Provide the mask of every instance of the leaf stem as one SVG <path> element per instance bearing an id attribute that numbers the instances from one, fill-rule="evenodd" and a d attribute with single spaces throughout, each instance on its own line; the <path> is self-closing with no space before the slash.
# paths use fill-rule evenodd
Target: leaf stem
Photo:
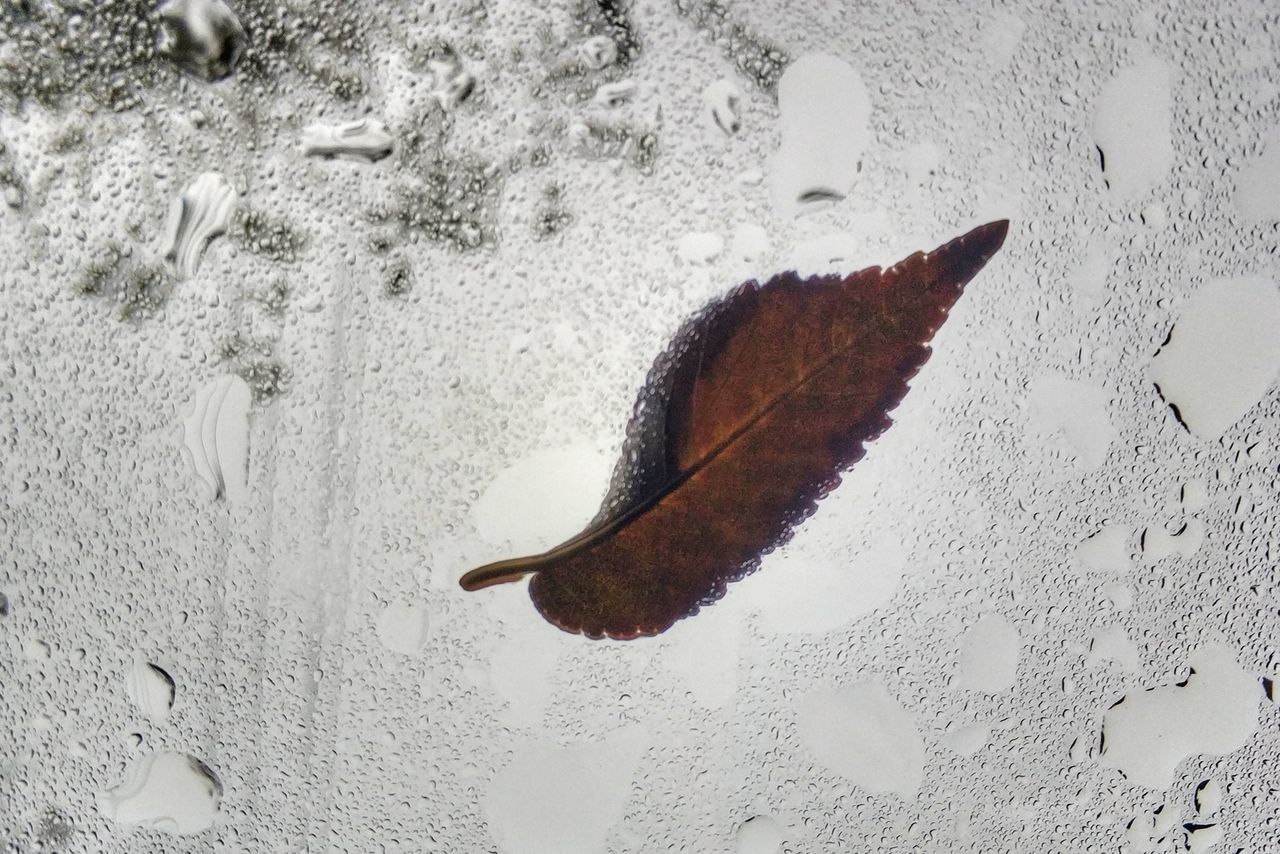
<path id="1" fill-rule="evenodd" d="M 469 592 L 504 583 L 514 582 L 527 575 L 540 569 L 544 562 L 544 556 L 538 555 L 504 560 L 484 565 L 468 572 L 460 579 L 460 585 Z"/>

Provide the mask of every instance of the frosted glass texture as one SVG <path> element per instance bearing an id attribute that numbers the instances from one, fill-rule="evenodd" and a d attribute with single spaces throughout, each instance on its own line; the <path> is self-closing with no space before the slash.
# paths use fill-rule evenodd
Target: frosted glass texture
<path id="1" fill-rule="evenodd" d="M 709 852 L 1274 851 L 1279 835 L 1280 548 L 1280 15 L 1273 4 L 754 2 L 743 0 L 288 0 L 7 0 L 0 14 L 0 843 L 13 852 Z M 653 639 L 589 641 L 542 620 L 520 582 L 467 593 L 457 579 L 474 566 L 547 548 L 575 534 L 598 512 L 645 372 L 685 318 L 740 283 L 786 271 L 845 274 L 932 248 L 984 222 L 1009 218 L 1009 239 L 956 304 L 890 427 L 788 543 L 715 604 Z"/>

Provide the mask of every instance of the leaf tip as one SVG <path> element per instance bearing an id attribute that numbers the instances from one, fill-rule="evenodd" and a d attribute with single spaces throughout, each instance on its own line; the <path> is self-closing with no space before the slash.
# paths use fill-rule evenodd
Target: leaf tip
<path id="1" fill-rule="evenodd" d="M 1009 219 L 1001 219 L 977 227 L 961 238 L 964 242 L 973 242 L 979 244 L 984 254 L 989 258 L 1001 248 L 1007 236 L 1010 225 Z"/>

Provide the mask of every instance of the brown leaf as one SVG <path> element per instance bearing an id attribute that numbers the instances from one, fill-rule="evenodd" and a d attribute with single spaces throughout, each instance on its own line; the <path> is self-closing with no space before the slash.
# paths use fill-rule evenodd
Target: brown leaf
<path id="1" fill-rule="evenodd" d="M 464 589 L 474 590 L 534 573 L 528 590 L 537 608 L 549 621 L 567 631 L 623 639 L 659 633 L 722 596 L 727 584 L 756 569 L 762 555 L 783 543 L 864 452 L 864 445 L 890 426 L 889 412 L 905 397 L 907 382 L 930 356 L 929 341 L 966 285 L 1004 243 L 1008 221 L 986 224 L 928 254 L 917 252 L 885 271 L 873 266 L 844 278 L 829 276 L 803 279 L 786 272 L 761 285 L 749 281 L 686 322 L 652 368 L 637 401 L 610 491 L 598 516 L 581 534 L 544 554 L 499 562 L 475 569 L 460 579 Z"/>

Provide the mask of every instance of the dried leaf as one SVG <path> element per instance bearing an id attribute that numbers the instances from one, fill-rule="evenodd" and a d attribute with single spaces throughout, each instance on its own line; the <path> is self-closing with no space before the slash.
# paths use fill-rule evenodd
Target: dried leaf
<path id="1" fill-rule="evenodd" d="M 623 639 L 657 634 L 723 596 L 727 584 L 755 570 L 762 555 L 783 543 L 864 452 L 864 445 L 890 426 L 889 412 L 905 397 L 909 380 L 930 356 L 929 341 L 966 285 L 1002 245 L 1009 223 L 1000 221 L 984 225 L 928 254 L 918 252 L 886 270 L 868 268 L 844 278 L 830 276 L 802 279 L 793 273 L 779 274 L 763 285 L 748 281 L 686 322 L 652 368 L 640 394 L 608 495 L 597 518 L 579 535 L 544 554 L 498 562 L 468 572 L 460 583 L 472 591 L 534 573 L 528 589 L 537 609 L 565 631 Z"/>

